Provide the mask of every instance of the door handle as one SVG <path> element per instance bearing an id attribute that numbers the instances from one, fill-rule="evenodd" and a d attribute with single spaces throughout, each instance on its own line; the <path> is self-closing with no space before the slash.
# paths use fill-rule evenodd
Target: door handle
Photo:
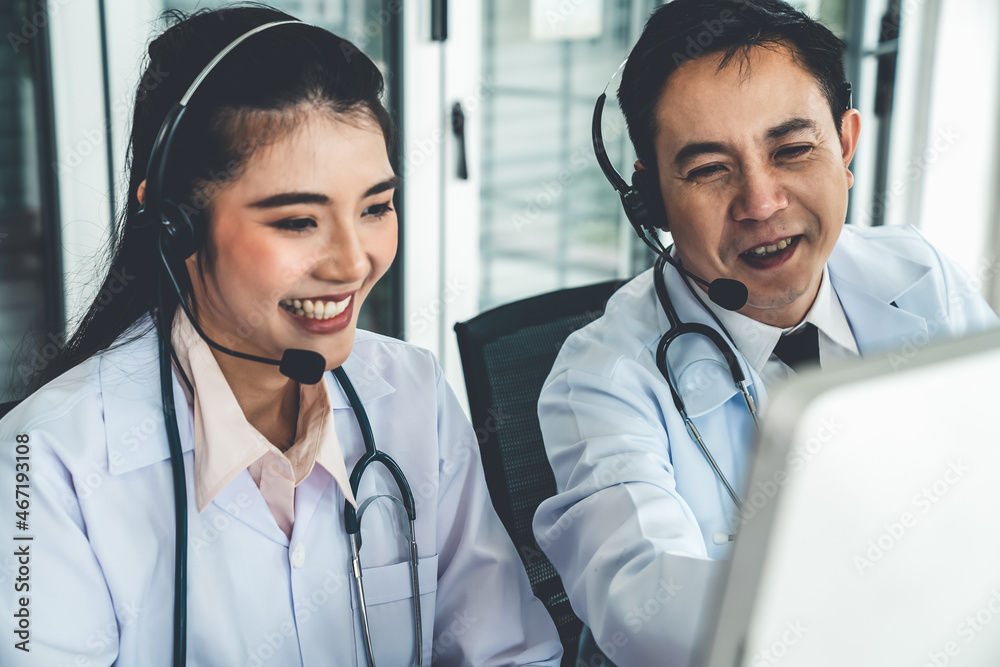
<path id="1" fill-rule="evenodd" d="M 469 180 L 466 152 L 465 127 L 465 116 L 460 102 L 455 102 L 452 108 L 451 117 L 453 133 L 457 141 L 457 177 L 461 180 Z"/>

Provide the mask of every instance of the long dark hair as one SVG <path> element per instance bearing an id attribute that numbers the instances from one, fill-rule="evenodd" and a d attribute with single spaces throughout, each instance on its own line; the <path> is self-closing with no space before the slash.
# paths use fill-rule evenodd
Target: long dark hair
<path id="1" fill-rule="evenodd" d="M 366 115 L 380 123 L 388 148 L 392 140 L 392 123 L 381 101 L 384 80 L 376 65 L 350 42 L 321 29 L 303 24 L 273 27 L 249 38 L 221 61 L 195 93 L 171 147 L 163 193 L 188 211 L 204 239 L 214 192 L 238 176 L 253 152 L 296 126 L 303 114 L 318 108 L 339 115 Z M 204 10 L 188 15 L 173 10 L 161 16 L 172 25 L 148 45 L 149 61 L 137 88 L 127 164 L 129 198 L 117 224 L 111 248 L 112 259 L 101 289 L 74 334 L 54 359 L 24 382 L 24 396 L 100 351 L 107 349 L 146 313 L 158 318 L 157 286 L 164 273 L 158 254 L 160 225 L 141 219 L 136 192 L 144 177 L 155 137 L 166 115 L 209 61 L 234 39 L 258 25 L 295 18 L 265 5 L 242 4 L 214 10 Z M 176 295 L 167 290 L 163 311 L 171 319 L 178 304 Z M 182 261 L 174 270 L 184 292 L 191 288 Z M 198 258 L 210 264 L 213 250 L 208 244 Z M 117 343 L 121 345 L 147 333 L 152 325 Z"/>

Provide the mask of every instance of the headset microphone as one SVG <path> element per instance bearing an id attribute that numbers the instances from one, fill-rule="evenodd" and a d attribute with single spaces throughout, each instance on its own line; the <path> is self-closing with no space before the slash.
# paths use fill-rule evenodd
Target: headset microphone
<path id="1" fill-rule="evenodd" d="M 161 234 L 160 251 L 161 258 L 170 282 L 189 320 L 201 338 L 213 348 L 235 357 L 271 365 L 277 365 L 282 374 L 299 383 L 312 385 L 320 381 L 326 369 L 326 362 L 323 356 L 315 351 L 291 348 L 285 350 L 280 361 L 240 352 L 225 347 L 214 341 L 206 335 L 190 311 L 168 260 L 163 241 L 170 243 L 169 234 L 165 231 Z"/>
<path id="2" fill-rule="evenodd" d="M 679 261 L 665 252 L 665 258 L 680 272 L 708 288 L 708 296 L 715 303 L 721 307 L 731 311 L 738 311 L 748 302 L 748 290 L 745 284 L 734 279 L 722 278 L 715 279 L 711 283 L 692 273 L 682 266 Z"/>
<path id="3" fill-rule="evenodd" d="M 666 215 L 657 181 L 651 170 L 638 170 L 633 173 L 631 188 L 614 168 L 609 159 L 604 146 L 601 127 L 602 114 L 606 96 L 606 90 L 599 97 L 595 107 L 592 126 L 592 137 L 595 154 L 603 173 L 620 196 L 627 218 L 641 240 L 657 254 L 662 256 L 680 272 L 708 288 L 708 296 L 715 303 L 726 310 L 736 311 L 742 308 L 748 300 L 748 290 L 745 284 L 733 279 L 719 278 L 709 282 L 685 269 L 677 259 L 673 258 L 658 239 L 655 230 L 667 226 Z"/>

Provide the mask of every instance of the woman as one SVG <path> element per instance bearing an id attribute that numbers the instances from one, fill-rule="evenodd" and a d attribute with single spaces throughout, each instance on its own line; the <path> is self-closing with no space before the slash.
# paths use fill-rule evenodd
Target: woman
<path id="1" fill-rule="evenodd" d="M 30 501 L 18 507 L 11 491 L 0 502 L 5 517 L 24 510 L 30 540 L 17 540 L 33 576 L 20 588 L 3 585 L 1 615 L 15 619 L 15 640 L 0 643 L 0 665 L 166 665 L 173 655 L 176 544 L 173 478 L 167 432 L 176 422 L 186 481 L 187 513 L 186 659 L 189 665 L 369 665 L 366 625 L 376 665 L 417 665 L 414 583 L 419 587 L 422 664 L 557 664 L 561 651 L 551 618 L 532 594 L 515 550 L 492 510 L 481 471 L 476 439 L 430 352 L 356 329 L 359 309 L 396 254 L 397 228 L 392 199 L 397 180 L 387 157 L 392 125 L 379 99 L 384 82 L 374 64 L 349 43 L 316 27 L 290 23 L 249 30 L 293 18 L 261 6 L 198 13 L 176 23 L 150 45 L 148 72 L 161 73 L 161 84 L 137 92 L 131 144 L 129 199 L 107 280 L 125 283 L 109 300 L 103 289 L 61 357 L 36 382 L 43 385 L 0 422 L 0 443 L 18 443 L 1 457 L 0 479 L 23 481 Z M 414 496 L 417 583 L 412 581 L 405 520 L 386 495 L 401 495 L 384 465 L 371 465 L 354 494 L 347 473 L 366 451 L 359 421 L 352 410 L 347 381 L 357 390 L 379 448 L 399 464 Z M 230 355 L 221 348 L 272 361 L 295 349 L 321 354 L 320 371 L 343 370 L 349 381 L 325 373 L 314 385 L 298 371 Z M 153 144 L 164 120 L 210 61 L 240 36 L 245 36 L 194 89 L 168 147 Z M 364 510 L 360 567 L 365 604 L 361 604 L 345 522 L 345 505 Z M 161 397 L 160 359 L 170 380 Z M 163 417 L 172 395 L 177 417 Z M 193 238 L 181 241 L 186 216 Z"/>

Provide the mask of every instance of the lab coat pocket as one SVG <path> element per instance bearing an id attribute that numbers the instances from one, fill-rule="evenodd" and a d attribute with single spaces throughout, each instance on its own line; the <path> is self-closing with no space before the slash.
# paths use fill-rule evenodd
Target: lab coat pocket
<path id="1" fill-rule="evenodd" d="M 415 665 L 415 622 L 412 599 L 411 567 L 409 561 L 378 567 L 362 568 L 362 579 L 372 646 L 376 663 L 379 667 L 395 665 L 404 666 Z M 432 649 L 437 581 L 437 554 L 418 559 L 423 665 L 430 665 Z M 368 665 L 356 581 L 352 581 L 352 605 L 354 610 L 357 665 Z"/>

